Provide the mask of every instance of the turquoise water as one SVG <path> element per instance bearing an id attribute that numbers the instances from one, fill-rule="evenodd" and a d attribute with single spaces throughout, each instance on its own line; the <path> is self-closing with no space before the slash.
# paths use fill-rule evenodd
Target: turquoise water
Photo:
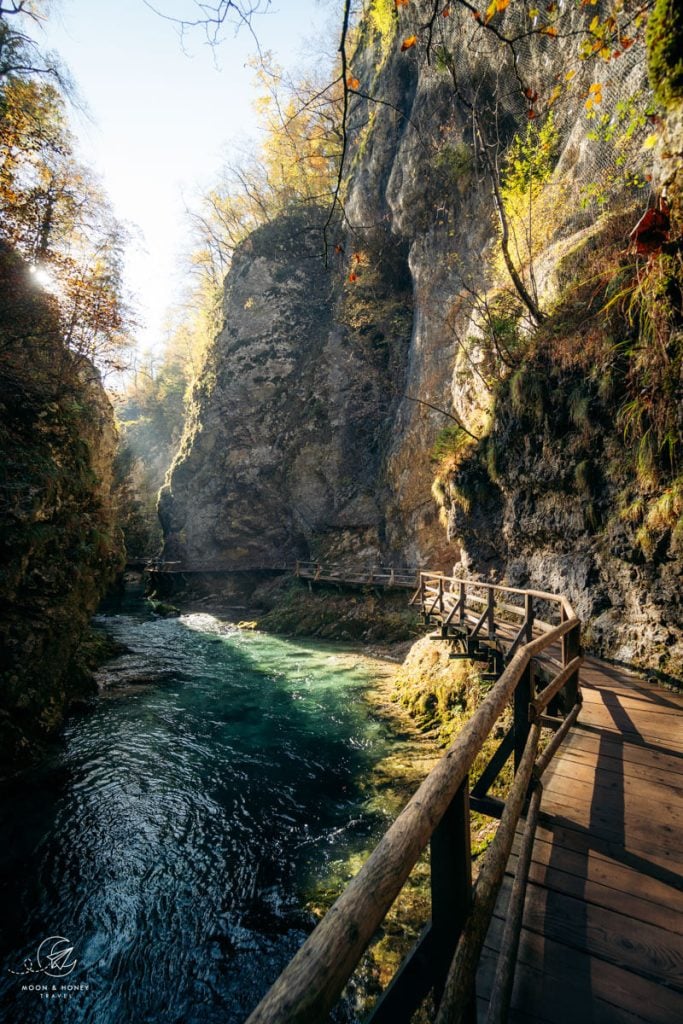
<path id="1" fill-rule="evenodd" d="M 392 739 L 363 702 L 369 671 L 328 646 L 241 632 L 202 615 L 164 621 L 130 613 L 100 620 L 131 651 L 106 668 L 105 678 L 118 684 L 87 713 L 70 719 L 59 744 L 45 765 L 2 793 L 1 910 L 3 923 L 0 1007 L 6 1021 L 114 1024 L 186 1024 L 243 1021 L 314 924 L 304 907 L 307 888 L 353 852 L 365 849 L 387 828 L 387 818 L 366 789 L 371 768 L 389 749 Z M 35 970 L 39 943 L 56 935 L 74 952 L 60 963 L 69 975 L 21 974 L 25 961 Z M 355 1019 L 349 1007 L 337 1011 L 339 1022 Z M 49 991 L 22 991 L 22 987 L 46 984 Z"/>

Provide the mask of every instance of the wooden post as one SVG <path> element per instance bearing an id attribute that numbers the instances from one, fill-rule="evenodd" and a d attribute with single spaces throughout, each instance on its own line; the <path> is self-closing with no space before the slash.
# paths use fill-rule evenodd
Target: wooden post
<path id="1" fill-rule="evenodd" d="M 438 591 L 439 611 L 442 617 L 444 612 L 444 603 L 443 596 L 444 592 L 443 583 L 443 577 L 440 576 L 438 583 Z"/>
<path id="2" fill-rule="evenodd" d="M 459 598 L 460 603 L 459 620 L 462 625 L 465 621 L 466 615 L 466 583 L 461 580 L 459 587 L 460 591 Z"/>
<path id="3" fill-rule="evenodd" d="M 521 676 L 514 693 L 514 718 L 513 722 L 514 738 L 514 766 L 516 774 L 520 764 L 530 730 L 529 711 L 529 706 L 532 699 L 533 687 L 533 661 L 529 661 Z"/>
<path id="4" fill-rule="evenodd" d="M 580 631 L 580 623 L 577 622 L 576 626 L 563 637 L 563 664 L 566 666 L 581 654 Z M 579 699 L 579 670 L 577 669 L 569 678 L 562 691 L 565 695 L 565 714 L 570 711 Z"/>
<path id="5" fill-rule="evenodd" d="M 526 640 L 528 644 L 533 638 L 533 624 L 534 620 L 533 599 L 532 595 L 527 593 L 525 596 L 525 612 Z"/>
<path id="6" fill-rule="evenodd" d="M 488 603 L 487 607 L 488 635 L 489 639 L 495 638 L 495 610 L 494 603 L 495 597 L 493 589 L 489 587 L 488 592 Z"/>
<path id="7" fill-rule="evenodd" d="M 441 999 L 448 971 L 460 936 L 472 904 L 472 881 L 468 776 L 466 776 L 451 803 L 433 833 L 430 842 L 432 926 L 433 942 L 434 997 L 437 1007 Z M 475 1003 L 473 991 L 471 1003 L 473 1008 Z"/>

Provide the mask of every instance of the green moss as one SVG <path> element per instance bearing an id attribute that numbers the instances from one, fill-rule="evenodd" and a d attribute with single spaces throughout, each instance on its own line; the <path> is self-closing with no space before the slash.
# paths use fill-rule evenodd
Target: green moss
<path id="1" fill-rule="evenodd" d="M 520 419 L 526 417 L 538 423 L 542 421 L 545 408 L 545 390 L 543 377 L 534 367 L 524 366 L 515 372 L 510 379 L 509 384 L 510 403 L 514 412 Z"/>
<path id="2" fill-rule="evenodd" d="M 683 10 L 679 0 L 656 0 L 654 7 L 650 13 L 646 34 L 649 79 L 656 98 L 664 107 L 683 99 Z"/>
<path id="3" fill-rule="evenodd" d="M 448 187 L 457 185 L 469 180 L 471 174 L 474 168 L 473 154 L 469 146 L 462 141 L 454 145 L 448 144 L 443 145 L 436 154 L 434 161 L 434 168 L 444 180 L 444 184 Z"/>

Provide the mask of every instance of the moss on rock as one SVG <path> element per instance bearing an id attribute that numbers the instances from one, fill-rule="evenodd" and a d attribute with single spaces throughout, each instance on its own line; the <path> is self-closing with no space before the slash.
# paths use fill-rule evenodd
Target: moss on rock
<path id="1" fill-rule="evenodd" d="M 651 86 L 658 101 L 665 107 L 683 100 L 683 8 L 678 0 L 657 0 L 649 17 L 646 38 L 648 58 L 648 69 Z"/>

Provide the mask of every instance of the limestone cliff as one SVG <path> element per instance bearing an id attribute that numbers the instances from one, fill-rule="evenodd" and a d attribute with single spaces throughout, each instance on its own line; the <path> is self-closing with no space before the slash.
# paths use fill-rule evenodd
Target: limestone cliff
<path id="1" fill-rule="evenodd" d="M 585 19 L 606 17 L 605 5 L 548 5 L 549 31 L 529 35 L 514 4 L 497 21 L 504 35 L 522 40 L 509 47 L 456 3 L 435 20 L 433 3 L 422 0 L 361 24 L 351 66 L 359 86 L 352 100 L 344 213 L 328 270 L 317 259 L 326 211 L 292 214 L 254 233 L 237 252 L 225 286 L 225 328 L 217 338 L 194 398 L 194 414 L 160 504 L 168 557 L 246 567 L 310 556 L 323 559 L 415 561 L 448 570 L 462 557 L 464 570 L 565 591 L 594 626 L 589 634 L 596 649 L 677 674 L 681 624 L 675 591 L 682 559 L 668 519 L 663 542 L 646 538 L 632 506 L 644 489 L 652 508 L 668 493 L 677 509 L 671 462 L 648 474 L 630 461 L 624 427 L 613 412 L 628 403 L 638 373 L 656 377 L 651 365 L 619 344 L 635 337 L 628 313 L 605 285 L 600 297 L 624 315 L 589 335 L 580 329 L 580 307 L 592 310 L 590 285 L 605 252 L 625 288 L 629 285 L 618 264 L 631 229 L 647 205 L 648 97 L 644 43 L 625 38 L 623 51 L 582 60 L 575 45 Z M 527 289 L 544 315 L 533 316 L 510 281 L 502 256 L 492 165 L 507 161 L 510 181 L 536 174 L 533 226 L 517 239 L 514 256 Z M 674 408 L 680 357 L 671 350 L 664 373 Z M 674 285 L 669 329 L 678 330 Z M 514 218 L 515 185 L 508 185 L 509 216 Z M 565 353 L 558 341 L 565 333 L 573 338 Z M 681 433 L 674 413 L 666 430 Z"/>
<path id="2" fill-rule="evenodd" d="M 0 537 L 0 762 L 2 769 L 20 764 L 60 724 L 66 705 L 87 687 L 83 645 L 92 613 L 121 561 L 121 544 L 111 500 L 112 466 L 116 439 L 111 408 L 93 364 L 76 358 L 63 346 L 55 302 L 32 281 L 26 264 L 4 247 L 0 253 L 0 496 L 3 524 Z"/>
<path id="3" fill-rule="evenodd" d="M 320 217 L 300 212 L 258 230 L 237 250 L 225 287 L 225 328 L 216 340 L 205 371 L 193 397 L 194 413 L 167 489 L 161 492 L 160 513 L 166 537 L 166 555 L 201 564 L 241 567 L 271 566 L 311 554 L 324 558 L 343 556 L 373 560 L 385 546 L 384 492 L 386 455 L 410 342 L 411 308 L 410 281 L 399 245 L 384 255 L 364 291 L 340 288 L 339 275 L 326 271 L 320 258 Z"/>

